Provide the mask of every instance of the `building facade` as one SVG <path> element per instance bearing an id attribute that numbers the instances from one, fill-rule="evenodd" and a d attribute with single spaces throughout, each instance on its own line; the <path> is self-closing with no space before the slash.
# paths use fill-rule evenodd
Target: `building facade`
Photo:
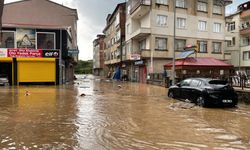
<path id="1" fill-rule="evenodd" d="M 117 5 L 117 6 L 113 12 L 113 13 L 108 15 L 106 19 L 106 25 L 103 31 L 105 35 L 105 39 L 104 40 L 105 44 L 104 57 L 104 63 L 108 68 L 107 72 L 111 73 L 118 69 L 118 68 L 121 69 L 122 67 L 122 63 L 123 59 L 122 55 L 124 54 L 123 49 L 125 38 L 125 31 L 126 11 L 126 3 L 121 3 Z"/>
<path id="2" fill-rule="evenodd" d="M 211 57 L 223 60 L 230 59 L 230 55 L 224 51 L 225 45 L 225 33 L 224 29 L 225 25 L 225 3 L 230 1 L 212 0 L 176 0 L 175 5 L 173 0 L 130 0 L 127 2 L 126 35 L 126 50 L 125 54 L 126 56 L 125 60 L 130 61 L 130 78 L 135 81 L 145 83 L 148 78 L 157 75 L 164 73 L 163 72 L 163 65 L 173 60 L 174 47 L 177 57 L 187 45 L 195 45 L 198 47 L 198 51 L 195 57 Z M 170 77 L 172 72 L 167 72 Z M 174 43 L 174 34 L 176 38 Z"/>
<path id="3" fill-rule="evenodd" d="M 97 37 L 93 42 L 93 74 L 97 76 L 105 76 L 107 73 L 104 71 L 108 69 L 104 68 L 106 67 L 104 64 L 104 55 L 105 43 L 104 41 L 105 35 L 97 35 Z"/>
<path id="4" fill-rule="evenodd" d="M 77 22 L 78 18 L 76 9 L 72 9 L 58 4 L 48 0 L 26 0 L 7 4 L 4 6 L 3 17 L 3 28 L 0 47 L 0 74 L 5 74 L 12 85 L 27 84 L 61 84 L 73 81 L 74 77 L 74 66 L 78 60 L 77 31 Z"/>
<path id="5" fill-rule="evenodd" d="M 226 48 L 228 52 L 230 52 L 232 57 L 231 62 L 235 67 L 236 70 L 246 72 L 249 77 L 250 73 L 250 2 L 246 2 L 238 6 L 238 11 L 235 13 L 231 15 L 226 17 L 227 25 L 227 36 L 226 34 L 227 40 L 227 46 Z"/>

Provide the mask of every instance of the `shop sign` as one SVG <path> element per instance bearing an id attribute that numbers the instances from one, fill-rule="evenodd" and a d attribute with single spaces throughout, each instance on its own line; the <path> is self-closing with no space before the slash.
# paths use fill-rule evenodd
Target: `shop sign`
<path id="1" fill-rule="evenodd" d="M 138 54 L 131 54 L 130 59 L 131 60 L 140 60 L 141 58 L 142 57 Z"/>
<path id="2" fill-rule="evenodd" d="M 43 57 L 48 58 L 59 58 L 59 50 L 43 50 Z"/>
<path id="3" fill-rule="evenodd" d="M 135 65 L 143 65 L 144 63 L 144 61 L 142 60 L 138 61 L 137 62 L 136 60 Z"/>
<path id="4" fill-rule="evenodd" d="M 0 49 L 0 58 L 4 58 L 7 57 L 7 49 Z"/>
<path id="5" fill-rule="evenodd" d="M 42 56 L 42 50 L 40 49 L 36 50 L 38 49 L 8 49 L 7 53 L 8 57 L 19 58 L 41 58 Z"/>

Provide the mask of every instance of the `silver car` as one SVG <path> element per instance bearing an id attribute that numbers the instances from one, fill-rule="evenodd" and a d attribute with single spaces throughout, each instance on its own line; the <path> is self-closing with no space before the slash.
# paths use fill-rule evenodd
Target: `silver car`
<path id="1" fill-rule="evenodd" d="M 2 75 L 0 75 L 0 85 L 4 86 L 8 86 L 9 85 L 9 81 L 7 77 L 8 76 Z"/>

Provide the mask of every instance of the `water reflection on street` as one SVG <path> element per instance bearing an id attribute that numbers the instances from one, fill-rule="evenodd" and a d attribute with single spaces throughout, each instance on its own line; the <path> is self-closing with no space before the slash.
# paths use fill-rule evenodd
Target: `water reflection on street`
<path id="1" fill-rule="evenodd" d="M 131 150 L 176 149 L 180 150 L 190 149 L 194 150 L 205 149 L 216 149 L 214 150 L 228 149 L 239 150 L 250 149 L 250 107 L 242 104 L 237 108 L 231 108 L 225 109 L 221 108 L 211 109 L 207 109 L 198 107 L 182 108 L 180 102 L 166 97 L 167 89 L 157 86 L 125 82 L 114 82 L 104 79 L 98 79 L 91 76 L 80 76 L 74 85 L 67 85 L 58 87 L 54 86 L 34 86 L 8 87 L 0 87 L 0 148 L 13 149 L 66 149 L 109 150 L 126 149 Z"/>

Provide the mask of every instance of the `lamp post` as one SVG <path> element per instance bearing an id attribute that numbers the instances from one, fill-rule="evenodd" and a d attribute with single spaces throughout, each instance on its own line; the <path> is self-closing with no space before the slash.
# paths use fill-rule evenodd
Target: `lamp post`
<path id="1" fill-rule="evenodd" d="M 173 62 L 172 65 L 173 63 L 172 70 L 172 85 L 176 84 L 175 83 L 175 76 L 176 72 L 175 67 L 175 56 L 176 42 L 176 0 L 173 0 L 174 5 L 173 3 L 174 15 L 174 31 L 173 36 L 174 40 L 173 41 L 173 48 L 174 46 L 173 51 Z"/>

